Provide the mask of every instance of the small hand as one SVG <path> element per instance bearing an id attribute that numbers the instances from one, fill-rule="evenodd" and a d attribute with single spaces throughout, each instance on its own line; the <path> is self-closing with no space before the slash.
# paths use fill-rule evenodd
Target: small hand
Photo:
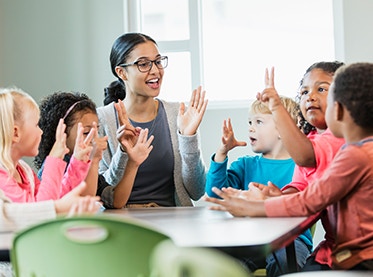
<path id="1" fill-rule="evenodd" d="M 275 111 L 279 105 L 282 105 L 279 94 L 275 88 L 274 81 L 274 67 L 272 67 L 270 72 L 269 74 L 268 68 L 266 68 L 265 73 L 265 88 L 262 92 L 257 94 L 256 98 L 264 104 L 267 105 L 270 111 Z"/>
<path id="2" fill-rule="evenodd" d="M 101 137 L 99 137 L 98 132 L 98 131 L 96 131 L 92 140 L 92 144 L 93 148 L 91 155 L 91 160 L 96 160 L 100 161 L 102 159 L 102 155 L 103 153 L 107 148 L 107 144 L 108 138 L 107 136 Z M 93 127 L 91 128 L 95 128 L 97 130 L 97 123 L 95 122 L 92 123 Z"/>
<path id="3" fill-rule="evenodd" d="M 207 98 L 205 101 L 205 91 L 202 91 L 202 87 L 200 86 L 193 91 L 188 107 L 186 108 L 184 103 L 181 102 L 177 119 L 177 125 L 179 130 L 182 135 L 190 136 L 195 134 L 201 122 L 206 109 L 208 102 Z"/>
<path id="4" fill-rule="evenodd" d="M 222 189 L 224 190 L 219 190 L 219 189 L 215 187 L 211 190 L 220 197 L 223 199 L 220 199 L 212 197 L 204 196 L 204 200 L 211 203 L 218 204 L 218 206 L 214 206 L 208 207 L 213 210 L 223 211 L 227 211 L 236 217 L 242 217 L 247 216 L 249 215 L 248 210 L 250 208 L 249 203 L 247 200 L 241 197 L 233 196 L 232 195 L 229 191 Z"/>
<path id="5" fill-rule="evenodd" d="M 58 125 L 56 129 L 56 133 L 55 142 L 49 154 L 50 156 L 63 159 L 66 154 L 69 153 L 69 149 L 66 145 L 66 138 L 67 136 L 65 132 L 66 126 L 63 119 L 60 119 Z"/>
<path id="6" fill-rule="evenodd" d="M 272 197 L 280 196 L 282 195 L 282 191 L 275 185 L 272 182 L 268 181 L 267 186 L 259 183 L 253 182 L 252 181 L 249 185 L 249 189 L 256 189 L 260 190 L 262 194 L 265 198 Z"/>
<path id="7" fill-rule="evenodd" d="M 91 128 L 90 132 L 88 134 L 84 140 L 84 129 L 81 122 L 78 123 L 77 135 L 74 148 L 73 156 L 77 159 L 85 162 L 89 161 L 91 156 L 91 152 L 93 151 L 93 145 L 92 141 L 94 136 L 96 136 L 97 130 L 97 128 Z"/>
<path id="8" fill-rule="evenodd" d="M 98 201 L 101 199 L 97 196 L 94 197 L 90 196 L 81 196 L 83 192 L 86 188 L 86 183 L 82 182 L 79 186 L 76 187 L 60 199 L 55 201 L 55 208 L 57 214 L 67 214 L 70 216 L 81 214 L 93 214 L 97 212 L 100 208 Z"/>
<path id="9" fill-rule="evenodd" d="M 237 141 L 234 135 L 234 133 L 230 118 L 227 119 L 229 120 L 224 120 L 223 125 L 222 145 L 221 146 L 219 150 L 221 153 L 226 155 L 230 150 L 238 146 L 246 146 L 247 144 L 246 142 L 242 141 Z"/>

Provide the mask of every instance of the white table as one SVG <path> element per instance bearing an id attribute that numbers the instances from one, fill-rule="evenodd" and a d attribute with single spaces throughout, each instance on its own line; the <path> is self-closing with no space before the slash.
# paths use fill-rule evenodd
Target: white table
<path id="1" fill-rule="evenodd" d="M 312 217 L 260 218 L 240 218 L 234 217 L 227 212 L 216 211 L 210 210 L 206 207 L 178 207 L 174 208 L 150 208 L 106 210 L 105 213 L 122 217 L 136 219 L 157 229 L 171 237 L 175 244 L 185 247 L 207 247 L 216 248 L 236 257 L 266 256 L 276 250 L 283 247 L 287 247 L 289 268 L 292 271 L 296 271 L 296 266 L 295 253 L 293 241 L 297 237 L 315 222 L 316 218 Z"/>
<path id="2" fill-rule="evenodd" d="M 210 210 L 206 207 L 177 207 L 167 208 L 156 208 L 117 209 L 107 210 L 103 213 L 113 216 L 136 219 L 168 235 L 177 245 L 187 247 L 209 247 L 221 250 L 235 257 L 266 256 L 277 249 L 288 246 L 288 260 L 290 271 L 296 271 L 296 266 L 294 246 L 291 242 L 315 222 L 314 218 L 299 217 L 273 218 L 239 218 L 231 216 L 228 212 L 215 211 Z M 9 250 L 11 247 L 13 233 L 10 232 L 0 233 L 0 260 L 5 260 L 9 259 Z"/>

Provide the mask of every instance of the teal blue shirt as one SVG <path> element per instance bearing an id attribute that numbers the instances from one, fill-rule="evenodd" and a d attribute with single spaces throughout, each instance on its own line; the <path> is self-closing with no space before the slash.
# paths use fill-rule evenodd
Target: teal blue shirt
<path id="1" fill-rule="evenodd" d="M 215 153 L 210 160 L 210 167 L 206 177 L 206 183 L 205 190 L 208 196 L 219 197 L 211 191 L 213 187 L 221 188 L 226 187 L 231 187 L 243 190 L 248 190 L 248 186 L 250 182 L 255 182 L 267 185 L 267 182 L 270 181 L 280 188 L 281 188 L 290 183 L 291 183 L 295 164 L 292 159 L 279 160 L 275 159 L 269 159 L 265 158 L 261 155 L 240 157 L 228 167 L 228 157 L 222 162 L 214 162 Z M 299 237 L 307 246 L 310 250 L 313 248 L 312 236 L 309 230 L 308 230 Z"/>
<path id="2" fill-rule="evenodd" d="M 228 157 L 222 162 L 214 162 L 215 153 L 212 157 L 209 170 L 207 175 L 205 191 L 210 196 L 217 197 L 217 195 L 212 192 L 212 187 L 222 188 L 225 187 L 231 187 L 247 191 L 249 182 L 255 182 L 265 184 L 270 181 L 280 188 L 291 182 L 295 165 L 294 161 L 290 159 L 281 160 L 264 158 L 262 155 L 254 156 L 245 156 L 240 158 L 233 162 L 227 170 L 228 162 Z"/>

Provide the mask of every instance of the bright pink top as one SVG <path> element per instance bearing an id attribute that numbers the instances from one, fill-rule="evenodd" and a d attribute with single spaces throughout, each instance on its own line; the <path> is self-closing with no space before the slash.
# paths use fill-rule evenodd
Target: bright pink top
<path id="1" fill-rule="evenodd" d="M 338 153 L 328 169 L 320 179 L 306 188 L 302 192 L 269 199 L 265 201 L 265 208 L 268 216 L 307 216 L 323 210 L 327 208 L 328 214 L 327 218 L 332 235 L 335 234 L 335 243 L 326 245 L 333 248 L 320 247 L 315 257 L 328 258 L 328 264 L 332 261 L 333 267 L 339 269 L 350 269 L 365 260 L 373 259 L 373 202 L 371 197 L 373 185 L 373 136 L 354 144 L 350 144 L 343 147 Z M 333 250 L 330 256 L 323 257 L 323 254 L 329 253 Z"/>
<path id="2" fill-rule="evenodd" d="M 55 200 L 60 198 L 83 181 L 86 177 L 90 164 L 76 159 L 72 158 L 65 174 L 66 163 L 61 159 L 48 156 L 46 159 L 41 182 L 38 178 L 36 174 L 26 162 L 20 160 L 16 168 L 22 179 L 22 183 L 18 183 L 13 177 L 10 177 L 8 172 L 0 167 L 0 188 L 11 201 L 20 203 L 31 202 L 35 202 L 45 200 Z"/>
<path id="3" fill-rule="evenodd" d="M 307 136 L 310 140 L 312 142 L 316 160 L 316 167 L 312 168 L 300 167 L 296 165 L 293 176 L 292 182 L 284 187 L 282 191 L 290 187 L 295 188 L 300 191 L 303 191 L 308 185 L 313 183 L 323 177 L 326 170 L 327 170 L 338 151 L 345 142 L 345 140 L 341 138 L 336 138 L 328 128 L 324 133 L 318 134 L 316 131 L 312 132 Z M 334 243 L 334 234 L 331 229 L 327 213 L 327 210 L 321 214 L 321 219 L 325 232 L 325 240 L 321 242 L 314 250 L 312 255 L 316 255 L 315 259 L 318 263 L 332 266 L 331 253 L 331 248 Z"/>

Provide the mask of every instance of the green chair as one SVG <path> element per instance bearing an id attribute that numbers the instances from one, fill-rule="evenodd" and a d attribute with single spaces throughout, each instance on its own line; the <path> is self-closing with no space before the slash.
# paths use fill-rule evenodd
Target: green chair
<path id="1" fill-rule="evenodd" d="M 29 276 L 58 277 L 91 276 L 116 276 L 149 277 L 149 260 L 151 252 L 156 245 L 169 237 L 153 229 L 134 220 L 108 216 L 91 216 L 65 218 L 48 221 L 23 230 L 14 237 L 11 253 L 11 261 L 16 277 Z"/>
<path id="2" fill-rule="evenodd" d="M 209 248 L 185 247 L 177 247 L 171 240 L 165 240 L 156 246 L 150 258 L 151 277 L 226 277 L 230 276 L 239 277 L 248 277 L 252 276 L 237 260 L 218 250 Z"/>

